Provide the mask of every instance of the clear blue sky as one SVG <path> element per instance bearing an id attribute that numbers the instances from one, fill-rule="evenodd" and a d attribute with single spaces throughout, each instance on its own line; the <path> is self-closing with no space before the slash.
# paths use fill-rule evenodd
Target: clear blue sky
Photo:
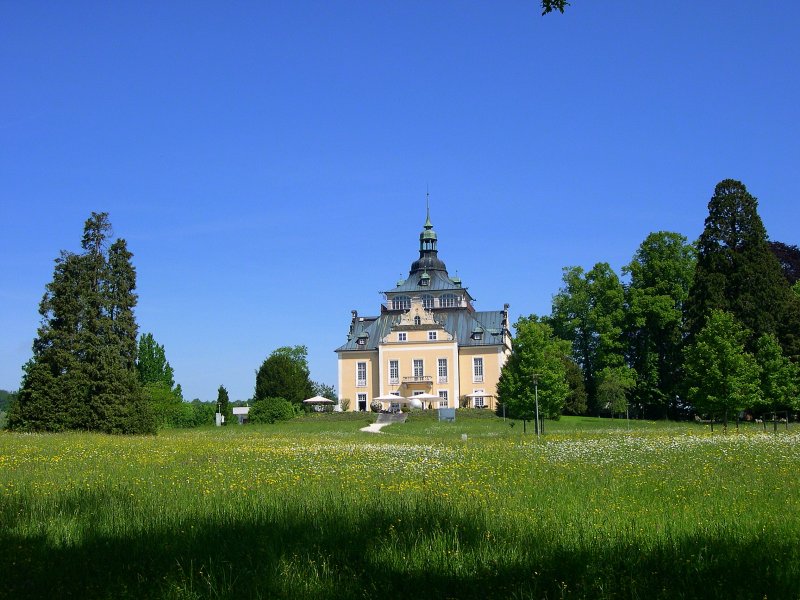
<path id="1" fill-rule="evenodd" d="M 416 257 L 428 186 L 441 257 L 487 311 L 510 302 L 513 316 L 548 313 L 564 267 L 606 261 L 619 271 L 649 232 L 671 229 L 694 239 L 699 235 L 715 183 L 724 178 L 741 179 L 760 202 L 760 213 L 772 239 L 799 244 L 800 205 L 796 191 L 800 160 L 800 3 L 737 0 L 619 1 L 575 0 L 564 15 L 542 16 L 535 0 L 502 2 L 453 0 L 237 2 L 49 2 L 1 0 L 0 21 L 0 388 L 16 389 L 36 331 L 38 305 L 60 249 L 78 250 L 83 223 L 92 211 L 109 211 L 116 235 L 128 239 L 138 273 L 138 325 L 164 345 L 187 398 L 213 399 L 222 383 L 236 400 L 252 396 L 255 370 L 272 350 L 282 345 L 307 344 L 313 379 L 336 383 L 336 347 L 344 341 L 352 309 L 376 315 L 383 291 L 392 287 Z"/>

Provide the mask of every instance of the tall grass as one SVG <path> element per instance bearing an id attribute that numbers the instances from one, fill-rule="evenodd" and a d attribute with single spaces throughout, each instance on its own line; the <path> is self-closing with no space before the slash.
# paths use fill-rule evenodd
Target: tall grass
<path id="1" fill-rule="evenodd" d="M 357 432 L 368 416 L 331 421 L 314 418 L 286 425 L 169 432 L 152 438 L 124 438 L 87 434 L 39 435 L 0 434 L 0 563 L 5 567 L 0 597 L 162 598 L 764 598 L 797 598 L 800 594 L 800 499 L 798 433 L 710 435 L 697 428 L 592 431 L 576 427 L 536 440 L 499 419 L 462 419 L 454 425 L 414 418 L 380 436 Z M 469 432 L 467 442 L 448 424 Z"/>

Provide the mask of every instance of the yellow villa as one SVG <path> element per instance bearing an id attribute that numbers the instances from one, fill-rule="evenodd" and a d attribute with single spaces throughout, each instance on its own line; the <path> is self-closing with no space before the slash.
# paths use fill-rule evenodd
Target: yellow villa
<path id="1" fill-rule="evenodd" d="M 419 258 L 412 263 L 408 277 L 386 293 L 379 316 L 361 316 L 354 309 L 346 343 L 337 349 L 339 398 L 350 400 L 349 410 L 366 411 L 374 403 L 379 403 L 382 409 L 398 409 L 405 402 L 425 408 L 456 407 L 495 408 L 496 389 L 501 369 L 511 350 L 507 303 L 502 310 L 476 311 L 472 296 L 457 277 L 451 278 L 437 252 L 437 237 L 428 214 L 420 238 Z"/>

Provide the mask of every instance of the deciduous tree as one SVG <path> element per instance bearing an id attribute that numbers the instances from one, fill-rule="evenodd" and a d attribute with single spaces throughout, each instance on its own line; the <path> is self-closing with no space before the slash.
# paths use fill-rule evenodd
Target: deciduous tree
<path id="1" fill-rule="evenodd" d="M 630 283 L 626 291 L 627 314 L 626 323 L 629 362 L 637 374 L 636 384 L 633 392 L 636 405 L 650 406 L 666 417 L 670 408 L 675 409 L 674 403 L 680 389 L 683 339 L 683 310 L 693 279 L 696 263 L 696 251 L 683 235 L 663 231 L 650 234 L 642 243 L 630 264 L 623 268 L 623 272 L 630 275 Z"/>
<path id="2" fill-rule="evenodd" d="M 566 380 L 566 368 L 564 359 L 571 353 L 569 343 L 554 336 L 552 328 L 533 315 L 529 317 L 521 317 L 514 325 L 516 332 L 511 354 L 502 369 L 497 388 L 499 401 L 505 406 L 509 416 L 526 419 L 535 418 L 535 394 L 534 375 L 538 376 L 538 396 L 540 417 L 549 418 L 557 418 L 561 413 L 570 390 Z"/>
<path id="3" fill-rule="evenodd" d="M 760 369 L 760 391 L 759 406 L 764 409 L 775 411 L 775 410 L 792 408 L 796 409 L 800 408 L 797 395 L 800 383 L 800 372 L 797 365 L 788 360 L 783 354 L 780 345 L 774 335 L 764 334 L 757 341 L 756 359 Z"/>
<path id="4" fill-rule="evenodd" d="M 629 392 L 634 388 L 636 379 L 636 373 L 629 366 L 621 366 L 619 367 L 607 367 L 602 370 L 598 377 L 598 400 L 602 409 L 610 411 L 612 415 L 623 413 L 627 411 Z"/>
<path id="5" fill-rule="evenodd" d="M 159 383 L 163 383 L 171 389 L 175 385 L 174 378 L 174 372 L 166 358 L 164 346 L 157 343 L 152 333 L 144 333 L 139 340 L 136 367 L 142 384 Z"/>
<path id="6" fill-rule="evenodd" d="M 295 346 L 293 347 L 281 347 L 272 352 L 257 371 L 254 400 L 259 400 L 265 398 L 283 398 L 295 404 L 299 404 L 305 399 L 314 395 L 307 362 L 307 348 L 303 346 Z"/>
<path id="7" fill-rule="evenodd" d="M 553 299 L 552 315 L 547 320 L 557 336 L 570 342 L 572 346 L 572 356 L 582 369 L 590 408 L 597 410 L 597 375 L 603 368 L 622 366 L 625 362 L 623 333 L 624 319 L 624 289 L 618 277 L 607 263 L 598 263 L 586 274 L 581 267 L 564 268 L 564 286 Z"/>
<path id="8" fill-rule="evenodd" d="M 688 385 L 688 398 L 698 412 L 713 415 L 722 415 L 726 423 L 730 415 L 759 402 L 759 368 L 754 356 L 745 350 L 745 344 L 750 334 L 729 312 L 712 309 L 705 323 L 685 351 L 685 366 Z"/>
<path id="9" fill-rule="evenodd" d="M 565 373 L 565 377 L 569 388 L 569 392 L 564 404 L 564 412 L 573 415 L 582 415 L 586 413 L 587 409 L 587 396 L 585 388 L 584 379 L 579 365 L 569 356 L 564 356 Z"/>

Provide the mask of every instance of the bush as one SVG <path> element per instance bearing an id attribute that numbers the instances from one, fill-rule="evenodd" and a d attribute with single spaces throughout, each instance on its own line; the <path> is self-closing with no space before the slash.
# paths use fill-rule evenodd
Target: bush
<path id="1" fill-rule="evenodd" d="M 267 423 L 271 424 L 280 421 L 290 420 L 295 417 L 295 409 L 291 402 L 283 398 L 268 398 L 270 397 L 254 401 L 249 413 L 249 422 L 256 424 L 260 424 Z"/>

